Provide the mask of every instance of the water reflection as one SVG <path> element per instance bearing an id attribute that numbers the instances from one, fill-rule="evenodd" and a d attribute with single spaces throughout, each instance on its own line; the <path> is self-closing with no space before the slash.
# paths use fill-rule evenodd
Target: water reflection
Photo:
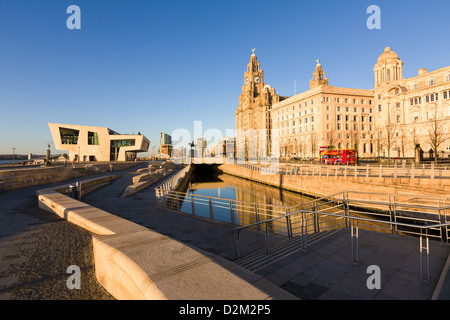
<path id="1" fill-rule="evenodd" d="M 199 216 L 229 223 L 233 223 L 238 226 L 247 225 L 285 215 L 288 207 L 294 206 L 310 202 L 312 198 L 244 179 L 225 174 L 221 174 L 208 181 L 196 181 L 195 176 L 185 190 L 179 190 L 188 194 L 181 203 L 181 211 Z M 271 231 L 275 231 L 286 232 L 285 220 L 280 219 L 270 223 L 270 227 Z M 197 196 L 214 197 L 210 206 L 208 198 L 197 197 Z M 267 225 L 262 225 L 257 227 L 263 231 Z M 191 194 L 195 196 L 191 200 Z"/>

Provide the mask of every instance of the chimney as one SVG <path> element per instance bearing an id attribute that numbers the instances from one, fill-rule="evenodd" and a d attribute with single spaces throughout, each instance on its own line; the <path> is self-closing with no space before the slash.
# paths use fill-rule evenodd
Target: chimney
<path id="1" fill-rule="evenodd" d="M 419 76 L 424 75 L 427 73 L 427 69 L 423 68 L 419 69 L 418 72 Z"/>

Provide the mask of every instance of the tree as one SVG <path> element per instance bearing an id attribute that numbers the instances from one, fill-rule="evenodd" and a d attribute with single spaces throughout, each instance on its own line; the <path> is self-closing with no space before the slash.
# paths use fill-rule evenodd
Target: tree
<path id="1" fill-rule="evenodd" d="M 388 163 L 390 163 L 390 158 L 391 154 L 390 153 L 393 146 L 397 144 L 398 137 L 397 133 L 398 131 L 397 127 L 389 122 L 385 127 L 384 130 L 384 134 L 383 145 L 387 148 L 388 154 Z"/>
<path id="2" fill-rule="evenodd" d="M 312 132 L 310 136 L 310 144 L 311 148 L 312 158 L 314 160 L 316 156 L 317 148 L 318 141 L 316 132 Z"/>
<path id="3" fill-rule="evenodd" d="M 405 129 L 403 127 L 401 130 L 400 138 L 399 136 L 400 141 L 400 145 L 402 158 L 405 158 L 405 154 L 409 147 L 409 137 L 408 137 Z"/>
<path id="4" fill-rule="evenodd" d="M 434 161 L 437 165 L 437 160 L 438 150 L 439 146 L 449 139 L 449 134 L 447 133 L 446 122 L 443 120 L 441 115 L 437 113 L 437 107 L 435 107 L 434 111 L 430 112 L 431 120 L 428 124 L 426 129 L 427 133 L 426 139 L 434 153 Z"/>
<path id="5" fill-rule="evenodd" d="M 326 141 L 326 145 L 329 151 L 331 151 L 336 148 L 336 146 L 338 143 L 337 135 L 335 130 L 333 129 L 331 129 L 327 134 Z"/>

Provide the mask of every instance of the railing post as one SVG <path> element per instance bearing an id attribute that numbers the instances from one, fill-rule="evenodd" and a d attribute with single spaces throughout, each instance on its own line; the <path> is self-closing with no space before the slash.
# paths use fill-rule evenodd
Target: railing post
<path id="1" fill-rule="evenodd" d="M 241 255 L 241 236 L 241 230 L 239 229 L 233 233 L 235 236 L 234 240 L 235 244 L 235 249 L 236 259 L 239 259 Z"/>
<path id="2" fill-rule="evenodd" d="M 233 207 L 233 202 L 231 199 L 229 202 L 230 215 L 231 223 L 234 228 L 235 225 L 235 219 Z"/>
<path id="3" fill-rule="evenodd" d="M 318 211 L 317 201 L 314 201 L 313 210 L 314 212 L 313 217 L 314 227 L 314 231 L 315 233 L 319 233 L 320 231 L 319 222 L 319 218 L 317 213 Z"/>
<path id="4" fill-rule="evenodd" d="M 396 199 L 394 195 L 393 198 L 393 202 L 391 201 L 391 197 L 389 194 L 389 208 L 391 227 L 391 237 L 398 236 L 398 230 L 396 222 L 397 222 L 396 211 Z"/>
<path id="5" fill-rule="evenodd" d="M 379 178 L 383 177 L 382 176 L 382 163 L 380 163 L 379 170 Z"/>
<path id="6" fill-rule="evenodd" d="M 302 238 L 303 247 L 303 251 L 306 252 L 307 250 L 307 246 L 308 224 L 306 214 L 305 212 L 302 212 L 302 228 L 304 228 L 303 239 Z"/>
<path id="7" fill-rule="evenodd" d="M 261 227 L 259 223 L 260 222 L 260 218 L 259 213 L 258 204 L 255 204 L 254 209 L 255 207 L 255 220 L 258 224 L 257 225 L 257 231 L 260 231 L 261 229 Z"/>
<path id="8" fill-rule="evenodd" d="M 412 162 L 411 167 L 411 179 L 414 179 L 415 173 L 415 164 L 416 163 Z"/>
<path id="9" fill-rule="evenodd" d="M 448 243 L 447 232 L 447 226 L 443 226 L 440 228 L 441 238 L 441 243 Z M 446 219 L 445 210 L 443 213 L 443 210 L 439 208 L 441 208 L 441 202 L 439 199 L 439 207 L 438 211 L 439 215 L 439 220 L 441 224 L 445 224 L 446 223 Z"/>
<path id="10" fill-rule="evenodd" d="M 179 211 L 180 211 L 181 207 L 179 204 L 179 196 L 177 192 L 176 195 L 176 201 L 175 199 L 176 203 L 176 210 Z"/>
<path id="11" fill-rule="evenodd" d="M 286 220 L 287 230 L 288 238 L 292 238 L 293 236 L 292 231 L 292 227 L 291 220 L 289 215 L 286 215 Z"/>
<path id="12" fill-rule="evenodd" d="M 359 247 L 358 249 L 359 243 L 359 229 L 357 225 L 355 227 L 352 222 L 351 227 L 351 243 L 352 249 L 351 247 L 352 255 L 352 263 L 356 265 L 358 265 L 359 261 Z"/>
<path id="13" fill-rule="evenodd" d="M 195 195 L 191 194 L 191 201 L 192 215 L 195 216 L 195 207 L 194 200 L 194 196 Z"/>
<path id="14" fill-rule="evenodd" d="M 209 206 L 210 219 L 213 220 L 214 220 L 213 209 L 212 203 L 212 199 L 210 198 L 208 198 Z"/>
<path id="15" fill-rule="evenodd" d="M 343 204 L 344 204 L 345 228 L 348 229 L 350 225 L 349 214 L 349 205 L 348 192 L 347 194 L 347 198 L 345 193 L 343 193 Z"/>
<path id="16" fill-rule="evenodd" d="M 428 283 L 429 281 L 429 244 L 428 233 L 428 229 L 425 229 L 425 238 L 423 234 L 423 229 L 421 229 L 420 242 L 420 270 L 421 280 Z M 426 268 L 426 276 L 424 276 L 424 268 Z M 425 265 L 424 264 L 424 259 L 426 260 Z M 424 257 L 424 250 L 426 255 Z"/>
<path id="17" fill-rule="evenodd" d="M 266 254 L 269 255 L 270 253 L 270 234 L 269 223 L 268 221 L 264 224 L 266 224 L 265 237 L 265 242 Z"/>

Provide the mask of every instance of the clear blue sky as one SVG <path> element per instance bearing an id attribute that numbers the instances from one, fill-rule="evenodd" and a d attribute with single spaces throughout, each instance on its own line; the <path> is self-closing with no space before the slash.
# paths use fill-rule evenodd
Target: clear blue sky
<path id="1" fill-rule="evenodd" d="M 397 0 L 393 1 L 370 0 L 339 1 L 233 0 L 120 0 L 0 0 L 0 154 L 10 153 L 16 147 L 16 154 L 45 153 L 46 145 L 52 141 L 47 122 L 100 126 L 106 126 L 120 133 L 141 132 L 151 140 L 151 146 L 157 145 L 161 130 L 170 134 L 176 129 L 185 128 L 193 133 L 194 121 L 202 121 L 203 130 L 216 128 L 222 131 L 235 128 L 235 113 L 246 67 L 253 47 L 264 71 L 265 80 L 282 95 L 293 96 L 295 80 L 297 93 L 307 90 L 316 59 L 320 59 L 331 85 L 354 88 L 373 89 L 373 65 L 386 46 L 390 46 L 404 62 L 404 77 L 416 76 L 418 68 L 437 69 L 449 65 L 450 2 L 446 0 L 434 1 Z M 68 30 L 66 8 L 73 3 L 81 8 L 81 30 Z M 381 30 L 368 30 L 366 8 L 373 3 L 381 8 Z"/>

